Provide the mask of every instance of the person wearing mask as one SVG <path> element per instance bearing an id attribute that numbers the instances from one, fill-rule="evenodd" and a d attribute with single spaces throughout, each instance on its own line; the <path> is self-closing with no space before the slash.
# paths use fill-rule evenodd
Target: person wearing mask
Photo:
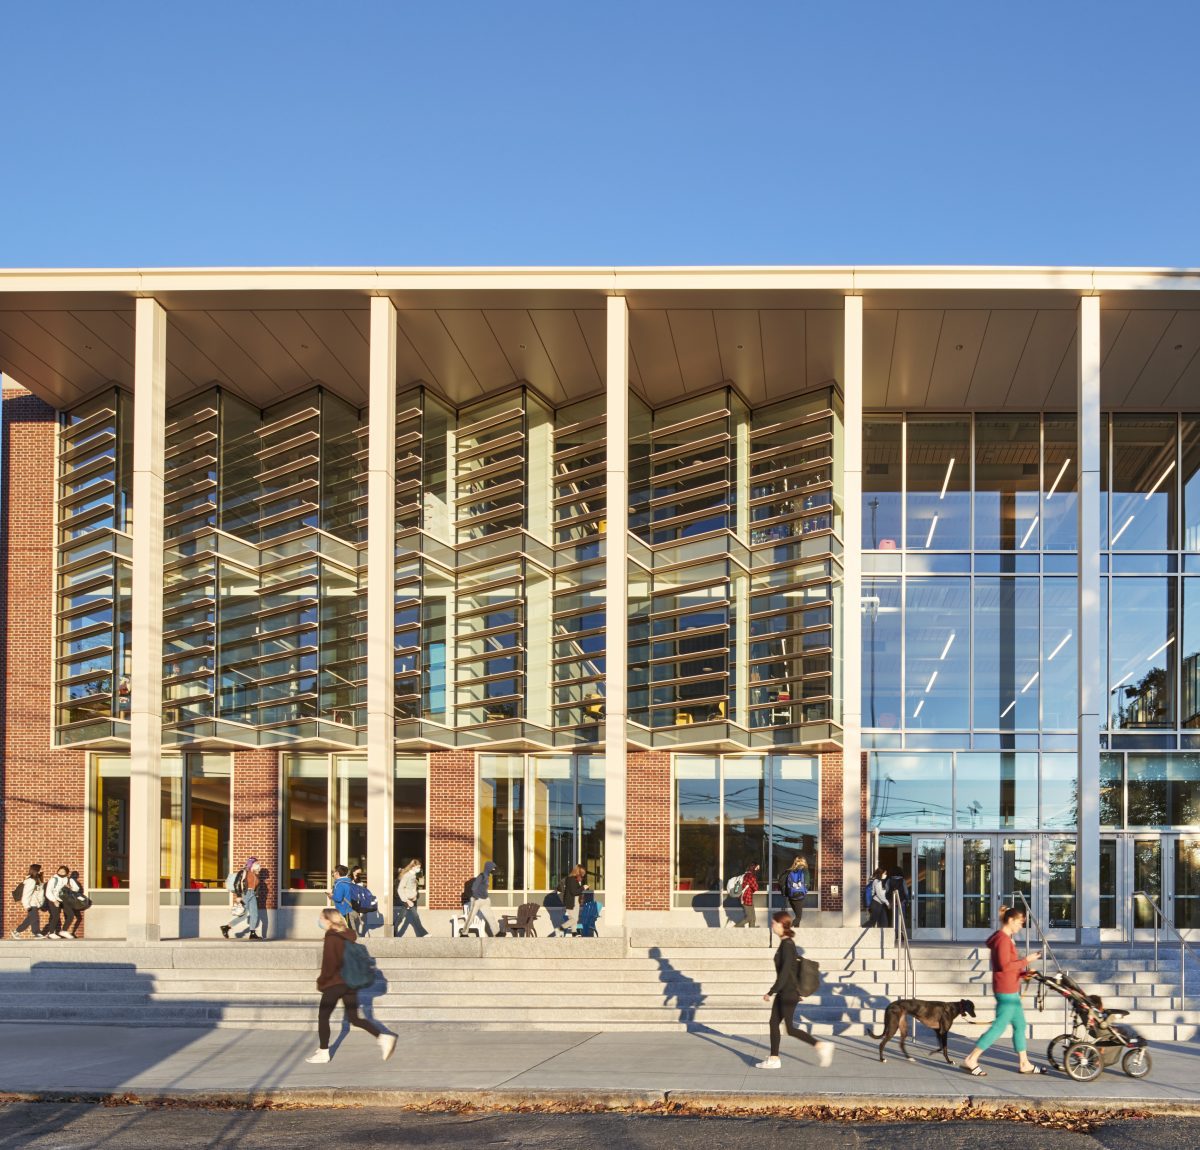
<path id="1" fill-rule="evenodd" d="M 780 910 L 772 916 L 771 931 L 779 941 L 774 957 L 776 976 L 774 984 L 763 996 L 763 1000 L 769 1002 L 774 998 L 770 1019 L 770 1054 L 767 1059 L 756 1064 L 756 1068 L 765 1070 L 780 1069 L 781 1028 L 785 1027 L 789 1035 L 815 1048 L 819 1064 L 823 1067 L 830 1066 L 835 1049 L 831 1042 L 816 1039 L 810 1032 L 794 1026 L 794 1014 L 801 997 L 797 979 L 799 955 L 794 940 L 793 922 L 789 912 Z"/>
<path id="2" fill-rule="evenodd" d="M 809 888 L 809 869 L 807 859 L 802 856 L 796 856 L 787 872 L 782 876 L 780 886 L 791 911 L 794 923 L 797 927 L 801 922 L 804 904 Z"/>
<path id="3" fill-rule="evenodd" d="M 423 937 L 429 933 L 423 926 L 418 913 L 419 892 L 418 879 L 422 872 L 420 860 L 413 858 L 399 871 L 396 892 L 398 916 L 397 937 L 401 936 L 410 924 L 418 937 Z"/>
<path id="4" fill-rule="evenodd" d="M 261 892 L 260 864 L 255 856 L 250 856 L 243 867 L 233 877 L 232 891 L 233 895 L 231 917 L 220 928 L 223 937 L 228 938 L 235 923 L 244 918 L 244 924 L 238 928 L 238 936 L 247 929 L 247 941 L 262 941 L 258 933 L 259 921 L 259 900 Z"/>
<path id="5" fill-rule="evenodd" d="M 345 1015 L 350 1025 L 364 1030 L 376 1039 L 383 1060 L 390 1058 L 396 1045 L 396 1036 L 382 1032 L 373 1022 L 359 1014 L 357 991 L 347 986 L 342 975 L 345 947 L 348 942 L 357 944 L 355 936 L 342 915 L 334 908 L 321 909 L 318 925 L 324 936 L 321 965 L 316 985 L 321 995 L 318 1011 L 318 1049 L 305 1060 L 309 1063 L 321 1064 L 330 1062 L 330 1018 L 338 1001 L 342 1002 Z"/>
<path id="6" fill-rule="evenodd" d="M 971 1076 L 983 1077 L 987 1073 L 978 1064 L 981 1056 L 1011 1025 L 1014 1049 L 1018 1056 L 1020 1074 L 1045 1074 L 1046 1069 L 1031 1063 L 1027 1053 L 1027 1027 L 1020 996 L 1022 977 L 1028 972 L 1033 960 L 1031 956 L 1019 957 L 1012 937 L 1025 927 L 1025 912 L 1017 908 L 1004 908 L 1001 917 L 1001 926 L 987 939 L 996 1008 L 995 1020 L 961 1064 Z"/>
<path id="7" fill-rule="evenodd" d="M 874 926 L 881 930 L 885 930 L 889 924 L 887 890 L 886 886 L 887 876 L 887 869 L 880 867 L 874 873 L 871 884 L 871 897 L 868 927 Z"/>
<path id="8" fill-rule="evenodd" d="M 91 906 L 91 901 L 86 894 L 77 871 L 70 871 L 62 899 L 64 913 L 62 930 L 73 939 L 78 937 L 78 932 L 83 923 L 83 913 Z"/>
<path id="9" fill-rule="evenodd" d="M 22 932 L 27 928 L 31 931 L 32 938 L 39 939 L 47 937 L 41 931 L 41 910 L 45 901 L 45 885 L 41 864 L 34 863 L 29 866 L 26 878 L 22 881 L 20 904 L 26 911 L 25 916 L 13 931 L 11 936 L 14 940 L 20 938 Z"/>
<path id="10" fill-rule="evenodd" d="M 550 932 L 550 936 L 560 933 L 565 937 L 570 932 L 571 922 L 576 913 L 577 906 L 582 897 L 585 887 L 586 871 L 583 866 L 577 865 L 570 869 L 559 885 L 558 892 L 562 899 L 563 913 L 559 926 Z"/>
<path id="11" fill-rule="evenodd" d="M 740 901 L 744 911 L 744 918 L 740 925 L 750 928 L 756 927 L 756 910 L 754 902 L 754 897 L 760 888 L 759 881 L 760 866 L 752 863 L 743 874 Z"/>
<path id="12" fill-rule="evenodd" d="M 63 932 L 63 923 L 62 919 L 64 908 L 62 900 L 69 876 L 69 868 L 63 864 L 48 880 L 45 891 L 45 905 L 49 913 L 49 919 L 46 932 L 47 939 L 66 940 L 71 936 Z"/>
<path id="13" fill-rule="evenodd" d="M 482 919 L 489 935 L 494 936 L 496 932 L 496 924 L 492 914 L 490 898 L 490 876 L 497 870 L 496 863 L 487 860 L 482 870 L 471 882 L 471 900 L 467 915 L 467 928 L 471 926 L 477 915 Z"/>

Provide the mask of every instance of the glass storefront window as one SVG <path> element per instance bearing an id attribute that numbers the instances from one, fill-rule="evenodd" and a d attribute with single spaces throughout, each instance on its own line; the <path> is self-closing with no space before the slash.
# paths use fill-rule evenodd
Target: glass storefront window
<path id="1" fill-rule="evenodd" d="M 956 756 L 955 792 L 956 824 L 959 829 L 1035 829 L 1037 824 L 1038 792 L 1038 757 L 1036 753 L 983 752 L 963 753 Z"/>
<path id="2" fill-rule="evenodd" d="M 905 725 L 910 729 L 941 730 L 966 730 L 969 726 L 970 639 L 971 582 L 965 578 L 920 576 L 907 579 L 905 598 Z"/>
<path id="3" fill-rule="evenodd" d="M 352 869 L 357 866 L 367 867 L 367 764 L 364 756 L 335 756 L 335 763 L 332 811 L 332 839 L 335 864 L 342 864 Z M 378 877 L 371 876 L 376 883 L 383 881 Z"/>
<path id="4" fill-rule="evenodd" d="M 187 760 L 189 849 L 189 887 L 193 889 L 222 888 L 231 869 L 230 844 L 230 826 L 232 771 L 232 757 L 227 755 L 202 755 L 188 754 Z"/>
<path id="5" fill-rule="evenodd" d="M 863 726 L 870 728 L 897 729 L 901 724 L 902 709 L 901 694 L 901 639 L 902 635 L 901 582 L 900 577 L 868 579 L 863 579 L 862 642 L 863 652 L 861 670 Z"/>
<path id="6" fill-rule="evenodd" d="M 1113 728 L 1152 728 L 1173 727 L 1175 719 L 1173 700 L 1175 625 L 1175 580 L 1171 578 L 1149 578 L 1113 577 L 1111 583 L 1110 723 Z"/>
<path id="7" fill-rule="evenodd" d="M 287 888 L 294 890 L 326 890 L 332 868 L 329 858 L 329 790 L 330 768 L 329 757 L 325 755 L 288 755 L 284 784 L 285 823 L 286 829 L 285 854 Z"/>
<path id="8" fill-rule="evenodd" d="M 975 418 L 974 545 L 976 550 L 1038 550 L 1040 543 L 1040 419 L 1038 415 L 1010 416 L 980 414 Z"/>
<path id="9" fill-rule="evenodd" d="M 878 752 L 870 755 L 869 792 L 869 808 L 870 826 L 874 829 L 950 829 L 952 825 L 952 755 L 947 752 L 897 753 Z"/>
<path id="10" fill-rule="evenodd" d="M 676 857 L 676 888 L 681 891 L 715 891 L 720 889 L 722 877 L 720 866 L 721 838 L 721 797 L 719 759 L 714 756 L 689 756 L 675 757 Z"/>
<path id="11" fill-rule="evenodd" d="M 1037 729 L 1039 725 L 1039 582 L 1035 579 L 977 576 L 974 582 L 974 603 L 971 615 L 974 629 L 973 717 L 975 729 Z"/>
<path id="12" fill-rule="evenodd" d="M 753 863 L 760 864 L 765 875 L 767 868 L 766 845 L 767 785 L 762 757 L 727 757 L 722 760 L 723 816 L 723 844 L 725 864 L 721 874 L 743 873 Z"/>
<path id="13" fill-rule="evenodd" d="M 1041 824 L 1044 829 L 1076 831 L 1078 822 L 1078 768 L 1077 757 L 1072 754 L 1043 753 L 1041 760 Z M 1103 825 L 1104 813 L 1104 801 L 1102 796 L 1101 803 L 1101 820 Z"/>
<path id="14" fill-rule="evenodd" d="M 907 429 L 907 512 L 906 545 L 911 550 L 970 550 L 970 418 L 939 418 L 922 416 L 909 418 Z"/>
<path id="15" fill-rule="evenodd" d="M 1176 421 L 1173 416 L 1156 417 L 1118 413 L 1112 416 L 1111 549 L 1125 551 L 1163 551 L 1175 546 L 1174 531 L 1177 480 L 1176 467 Z"/>
<path id="16" fill-rule="evenodd" d="M 1131 753 L 1128 757 L 1128 819 L 1130 827 L 1200 827 L 1200 754 L 1143 755 Z"/>
<path id="17" fill-rule="evenodd" d="M 1075 839 L 1057 838 L 1048 841 L 1048 889 L 1049 911 L 1048 924 L 1051 929 L 1073 929 L 1076 924 L 1076 894 L 1077 886 L 1076 863 L 1077 850 Z"/>
<path id="18" fill-rule="evenodd" d="M 426 847 L 428 768 L 426 755 L 396 756 L 393 800 L 394 814 L 393 861 L 398 870 L 415 858 L 427 866 Z"/>

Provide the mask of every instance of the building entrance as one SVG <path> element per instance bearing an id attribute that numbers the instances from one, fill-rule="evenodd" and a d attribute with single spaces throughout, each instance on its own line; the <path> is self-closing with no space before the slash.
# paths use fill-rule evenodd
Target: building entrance
<path id="1" fill-rule="evenodd" d="M 1166 919 L 1188 939 L 1200 940 L 1200 834 L 1137 834 L 1104 836 L 1101 841 L 1100 898 L 1101 929 L 1105 938 L 1147 940 L 1152 939 L 1156 917 L 1150 899 L 1160 908 Z M 1143 892 L 1147 897 L 1135 897 L 1135 892 Z"/>

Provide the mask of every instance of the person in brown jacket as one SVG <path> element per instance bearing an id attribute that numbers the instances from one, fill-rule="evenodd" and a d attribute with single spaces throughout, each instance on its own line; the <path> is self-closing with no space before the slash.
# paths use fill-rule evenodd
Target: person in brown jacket
<path id="1" fill-rule="evenodd" d="M 348 987 L 342 980 L 342 968 L 346 942 L 356 942 L 356 937 L 341 914 L 336 909 L 326 908 L 320 912 L 319 926 L 325 932 L 321 966 L 316 985 L 321 994 L 318 1012 L 319 1049 L 305 1060 L 309 1063 L 328 1063 L 330 1059 L 330 1019 L 335 1006 L 340 999 L 349 1023 L 364 1030 L 377 1040 L 384 1061 L 391 1057 L 396 1044 L 396 1036 L 385 1033 L 358 1012 L 357 991 Z"/>

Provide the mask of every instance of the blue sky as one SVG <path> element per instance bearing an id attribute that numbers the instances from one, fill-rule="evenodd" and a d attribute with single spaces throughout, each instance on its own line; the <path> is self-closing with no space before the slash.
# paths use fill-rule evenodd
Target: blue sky
<path id="1" fill-rule="evenodd" d="M 1140 4 L 1099 0 L 726 3 L 623 2 L 333 3 L 328 2 L 62 3 L 9 5 L 0 32 L 0 266 L 1021 263 L 1200 266 L 1197 47 L 1200 7 L 1194 0 Z"/>

